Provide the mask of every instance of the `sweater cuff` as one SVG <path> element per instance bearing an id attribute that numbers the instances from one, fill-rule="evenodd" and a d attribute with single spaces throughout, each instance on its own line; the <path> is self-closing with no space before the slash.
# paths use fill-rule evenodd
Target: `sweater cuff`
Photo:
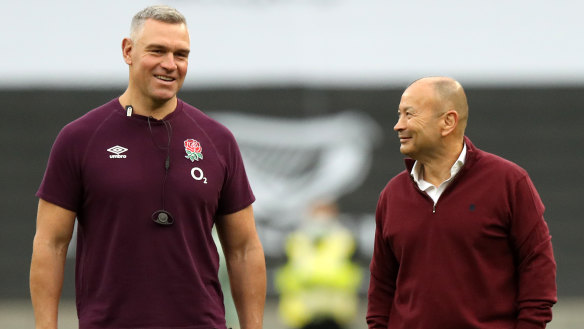
<path id="1" fill-rule="evenodd" d="M 546 328 L 546 324 L 544 323 L 538 323 L 527 321 L 521 320 L 519 320 L 516 322 L 515 329 L 542 329 Z"/>

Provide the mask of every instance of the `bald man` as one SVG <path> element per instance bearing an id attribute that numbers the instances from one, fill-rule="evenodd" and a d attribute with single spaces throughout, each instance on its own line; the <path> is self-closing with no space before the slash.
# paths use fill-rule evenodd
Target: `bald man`
<path id="1" fill-rule="evenodd" d="M 367 321 L 369 328 L 408 329 L 446 328 L 451 329 L 513 329 L 544 328 L 552 317 L 551 306 L 557 301 L 555 276 L 556 268 L 549 231 L 543 217 L 544 206 L 526 171 L 515 164 L 476 148 L 464 134 L 469 113 L 466 96 L 461 84 L 448 77 L 430 77 L 416 80 L 403 92 L 398 112 L 399 118 L 394 128 L 400 140 L 400 152 L 408 157 L 405 161 L 407 169 L 392 179 L 381 193 L 376 212 L 376 228 L 374 252 L 370 267 L 371 273 L 368 301 Z"/>

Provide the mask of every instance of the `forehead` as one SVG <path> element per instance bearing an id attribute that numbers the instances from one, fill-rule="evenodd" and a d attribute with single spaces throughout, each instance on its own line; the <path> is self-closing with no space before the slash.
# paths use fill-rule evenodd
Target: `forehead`
<path id="1" fill-rule="evenodd" d="M 189 48 L 190 40 L 188 30 L 185 24 L 179 23 L 178 24 L 161 22 L 153 19 L 149 19 L 144 22 L 141 30 L 138 35 L 136 42 L 147 44 L 151 44 L 153 43 L 167 45 L 172 45 Z"/>
<path id="2" fill-rule="evenodd" d="M 419 109 L 423 109 L 427 107 L 432 107 L 436 98 L 434 86 L 430 84 L 425 82 L 416 82 L 407 88 L 402 95 L 399 107 L 401 109 L 406 109 L 410 108 Z"/>

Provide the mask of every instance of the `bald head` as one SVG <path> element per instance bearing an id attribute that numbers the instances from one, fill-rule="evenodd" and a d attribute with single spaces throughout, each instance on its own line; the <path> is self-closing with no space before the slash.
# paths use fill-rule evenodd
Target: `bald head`
<path id="1" fill-rule="evenodd" d="M 468 119 L 468 108 L 467 97 L 461 84 L 457 81 L 448 77 L 425 77 L 415 81 L 407 88 L 416 87 L 423 85 L 432 87 L 435 93 L 434 110 L 438 116 L 452 110 L 458 113 L 458 124 L 456 134 L 459 136 L 463 136 L 465 131 Z"/>
<path id="2" fill-rule="evenodd" d="M 468 106 L 464 91 L 460 83 L 450 78 L 444 77 L 427 77 L 415 81 L 409 85 L 402 95 L 398 110 L 399 118 L 394 128 L 400 139 L 400 152 L 414 159 L 427 163 L 436 159 L 454 157 L 454 161 L 462 149 L 464 136 L 468 115 Z"/>

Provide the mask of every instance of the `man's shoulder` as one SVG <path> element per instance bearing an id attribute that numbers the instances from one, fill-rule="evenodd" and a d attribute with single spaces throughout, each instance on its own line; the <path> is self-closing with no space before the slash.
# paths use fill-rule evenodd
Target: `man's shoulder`
<path id="1" fill-rule="evenodd" d="M 381 193 L 381 195 L 386 195 L 391 191 L 400 190 L 409 186 L 407 185 L 413 182 L 408 171 L 404 169 L 396 175 L 391 178 L 387 183 L 383 189 Z"/>
<path id="2" fill-rule="evenodd" d="M 518 175 L 522 176 L 526 174 L 526 170 L 516 163 L 499 155 L 485 151 L 476 149 L 476 158 L 475 165 L 479 170 L 483 171 L 487 170 L 492 172 L 492 171 L 506 175 L 512 174 L 513 175 Z"/>
<path id="3" fill-rule="evenodd" d="M 98 107 L 92 109 L 80 117 L 72 121 L 63 127 L 59 135 L 65 135 L 72 136 L 75 138 L 80 138 L 85 135 L 89 135 L 93 133 L 98 126 L 115 112 L 117 99 L 114 99 Z M 117 103 L 120 107 L 119 103 Z"/>
<path id="4" fill-rule="evenodd" d="M 92 127 L 106 119 L 113 114 L 116 108 L 117 99 L 114 99 L 98 107 L 92 109 L 80 117 L 72 121 L 64 127 L 64 128 L 75 130 L 83 130 Z"/>
<path id="5" fill-rule="evenodd" d="M 397 184 L 401 184 L 405 181 L 407 181 L 411 180 L 411 176 L 409 171 L 406 169 L 403 170 L 394 176 L 389 180 L 388 185 L 392 184 L 393 185 Z"/>
<path id="6" fill-rule="evenodd" d="M 205 130 L 208 134 L 215 135 L 219 134 L 229 138 L 233 136 L 232 132 L 224 125 L 220 122 L 213 118 L 209 115 L 196 107 L 187 103 L 187 102 L 181 100 L 183 103 L 183 113 L 190 118 L 199 125 L 201 129 Z"/>

